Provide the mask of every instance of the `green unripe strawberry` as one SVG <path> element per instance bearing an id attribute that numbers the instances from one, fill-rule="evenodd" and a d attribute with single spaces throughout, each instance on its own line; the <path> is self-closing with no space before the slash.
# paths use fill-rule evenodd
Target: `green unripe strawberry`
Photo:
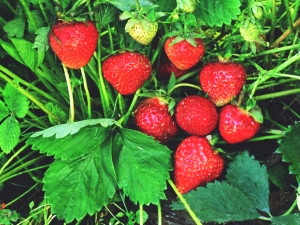
<path id="1" fill-rule="evenodd" d="M 251 23 L 247 24 L 249 25 L 243 24 L 245 25 L 240 26 L 240 33 L 244 39 L 245 40 L 249 42 L 253 42 L 257 40 L 260 33 L 259 29 L 258 28 L 255 24 Z"/>
<path id="2" fill-rule="evenodd" d="M 156 34 L 158 29 L 158 24 L 157 22 L 153 22 L 145 19 L 140 20 L 134 19 L 133 18 L 128 20 L 126 25 L 125 27 L 125 31 L 128 32 L 131 37 L 136 41 L 143 45 L 147 45 L 152 41 Z"/>
<path id="3" fill-rule="evenodd" d="M 251 10 L 253 15 L 256 19 L 261 20 L 263 17 L 264 13 L 264 9 L 262 4 L 260 3 L 256 3 L 251 6 Z"/>
<path id="4" fill-rule="evenodd" d="M 193 13 L 195 10 L 196 5 L 196 1 L 194 0 L 183 0 L 181 6 L 180 4 L 180 8 L 183 9 L 181 10 L 187 13 Z"/>

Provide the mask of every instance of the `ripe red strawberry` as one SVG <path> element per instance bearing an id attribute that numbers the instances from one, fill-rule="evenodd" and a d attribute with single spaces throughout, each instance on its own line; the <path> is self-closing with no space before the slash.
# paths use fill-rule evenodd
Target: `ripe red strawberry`
<path id="1" fill-rule="evenodd" d="M 191 190 L 214 180 L 218 178 L 222 172 L 224 168 L 224 161 L 222 157 L 215 152 L 210 144 L 206 138 L 194 136 L 190 136 L 182 141 L 177 148 L 175 154 L 174 178 L 175 184 L 179 191 L 179 192 L 183 194 Z"/>
<path id="2" fill-rule="evenodd" d="M 103 63 L 102 69 L 104 77 L 119 93 L 123 95 L 127 95 L 135 93 L 137 89 L 139 89 L 149 77 L 152 71 L 152 67 L 150 62 L 146 55 L 136 52 L 130 52 L 126 51 L 126 52 L 119 53 L 111 56 L 106 59 Z"/>
<path id="3" fill-rule="evenodd" d="M 203 91 L 207 93 L 210 99 L 214 102 L 216 106 L 222 106 L 230 102 L 232 98 L 237 96 L 240 92 L 242 88 L 246 81 L 247 76 L 245 68 L 241 64 L 230 62 L 210 62 L 204 66 L 199 75 L 200 79 L 200 83 Z"/>
<path id="4" fill-rule="evenodd" d="M 214 130 L 217 124 L 218 120 L 218 114 L 215 105 L 208 99 L 201 96 L 193 95 L 186 97 L 179 102 L 175 110 L 175 116 L 177 124 L 185 131 L 189 134 L 199 136 L 204 136 L 208 134 Z"/>
<path id="5" fill-rule="evenodd" d="M 237 106 L 230 104 L 228 104 L 221 109 L 219 119 L 219 130 L 222 137 L 226 142 L 233 144 L 242 142 L 251 139 L 259 130 L 262 124 L 257 121 L 246 111 L 242 109 Z"/>
<path id="6" fill-rule="evenodd" d="M 128 20 L 125 27 L 125 31 L 128 32 L 131 37 L 136 41 L 144 45 L 147 45 L 152 41 L 156 34 L 158 29 L 158 24 L 157 22 L 153 22 L 145 19 L 140 20 L 134 19 L 133 18 Z"/>
<path id="7" fill-rule="evenodd" d="M 168 79 L 171 77 L 172 71 L 177 79 L 186 73 L 187 73 L 187 70 L 182 70 L 178 69 L 166 56 L 164 57 L 163 57 L 159 65 L 158 70 L 158 75 L 163 79 Z"/>
<path id="8" fill-rule="evenodd" d="M 178 130 L 176 125 L 174 121 L 175 121 L 170 114 L 168 110 L 168 105 L 163 99 L 158 97 L 148 98 L 144 100 L 139 104 L 134 113 L 134 120 L 137 127 L 140 131 L 150 136 L 153 136 L 155 140 L 157 140 L 163 143 L 167 141 L 171 138 L 176 134 Z"/>
<path id="9" fill-rule="evenodd" d="M 185 70 L 189 69 L 195 65 L 200 61 L 203 56 L 205 51 L 205 47 L 204 44 L 200 38 L 194 38 L 195 42 L 196 42 L 196 46 L 191 45 L 186 39 L 182 40 L 177 43 L 173 44 L 172 43 L 176 36 L 167 39 L 164 45 L 164 48 L 167 55 L 170 60 L 177 68 L 181 70 Z"/>
<path id="10" fill-rule="evenodd" d="M 98 32 L 95 26 L 91 21 L 81 22 L 66 22 L 60 21 L 52 26 L 52 31 L 49 37 L 49 43 L 53 51 L 66 67 L 73 69 L 77 69 L 82 67 L 86 65 L 90 60 L 97 47 L 98 36 Z"/>

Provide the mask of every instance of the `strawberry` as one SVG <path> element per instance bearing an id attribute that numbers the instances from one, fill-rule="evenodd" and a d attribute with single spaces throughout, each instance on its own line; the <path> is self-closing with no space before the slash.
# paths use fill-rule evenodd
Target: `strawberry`
<path id="1" fill-rule="evenodd" d="M 125 31 L 128 32 L 131 37 L 136 41 L 142 44 L 143 45 L 147 45 L 152 41 L 156 34 L 158 29 L 158 24 L 157 22 L 153 22 L 145 19 L 140 20 L 134 19 L 129 19 L 126 24 L 125 27 Z"/>
<path id="2" fill-rule="evenodd" d="M 102 70 L 104 78 L 122 95 L 129 95 L 135 93 L 137 89 L 139 89 L 149 77 L 152 71 L 152 67 L 150 62 L 147 56 L 137 52 L 133 52 L 125 51 L 108 57 L 103 63 Z"/>
<path id="3" fill-rule="evenodd" d="M 208 134 L 214 130 L 217 124 L 218 120 L 218 114 L 215 105 L 208 99 L 201 96 L 193 95 L 186 97 L 179 102 L 175 110 L 175 118 L 178 125 L 185 131 L 189 134 L 199 136 L 204 136 Z"/>
<path id="4" fill-rule="evenodd" d="M 251 23 L 246 23 L 240 26 L 239 30 L 241 35 L 244 39 L 245 41 L 252 42 L 256 41 L 259 37 L 260 33 L 260 31 L 256 25 L 250 22 Z"/>
<path id="5" fill-rule="evenodd" d="M 247 111 L 242 109 L 235 105 L 229 104 L 221 108 L 219 119 L 219 130 L 222 137 L 226 142 L 233 144 L 242 142 L 251 139 L 259 130 L 261 126 L 261 123 L 255 120 L 253 116 Z"/>
<path id="6" fill-rule="evenodd" d="M 97 46 L 98 36 L 98 32 L 95 26 L 91 21 L 81 22 L 69 22 L 59 21 L 51 27 L 52 31 L 49 37 L 49 43 L 53 51 L 66 67 L 73 69 L 77 69 L 82 67 L 86 65 L 89 61 L 95 51 Z"/>
<path id="7" fill-rule="evenodd" d="M 165 55 L 165 57 L 163 56 L 158 68 L 158 75 L 163 79 L 169 79 L 174 72 L 175 77 L 178 78 L 187 73 L 187 70 L 181 70 L 176 67 Z"/>
<path id="8" fill-rule="evenodd" d="M 223 158 L 212 149 L 212 147 L 206 138 L 194 136 L 190 136 L 182 141 L 177 148 L 174 156 L 175 160 L 174 171 L 174 178 L 175 184 L 181 194 L 183 194 L 191 190 L 214 180 L 218 178 L 221 174 L 224 168 L 224 162 Z"/>
<path id="9" fill-rule="evenodd" d="M 140 131 L 150 136 L 153 136 L 155 140 L 157 140 L 163 143 L 167 141 L 171 138 L 176 134 L 178 130 L 173 118 L 170 114 L 168 110 L 168 105 L 163 99 L 158 97 L 148 98 L 142 101 L 138 106 L 134 112 L 134 120 L 137 127 Z"/>
<path id="10" fill-rule="evenodd" d="M 188 13 L 193 13 L 195 10 L 196 4 L 196 0 L 183 0 L 185 1 L 180 2 L 182 1 L 177 1 L 181 3 L 179 6 L 182 10 L 183 12 Z"/>
<path id="11" fill-rule="evenodd" d="M 216 106 L 222 106 L 230 102 L 232 98 L 237 96 L 240 92 L 242 88 L 246 81 L 247 76 L 246 71 L 242 65 L 237 63 L 229 62 L 210 62 L 203 67 L 199 74 L 200 82 L 203 91 L 207 93 L 210 99 L 214 102 Z"/>
<path id="12" fill-rule="evenodd" d="M 181 70 L 185 70 L 189 69 L 198 63 L 204 55 L 205 49 L 204 43 L 203 43 L 201 38 L 194 38 L 195 42 L 196 42 L 196 46 L 194 46 L 189 42 L 185 39 L 182 40 L 176 43 L 172 43 L 177 37 L 175 36 L 173 37 L 168 38 L 164 44 L 164 48 L 167 55 L 170 60 L 177 68 Z"/>

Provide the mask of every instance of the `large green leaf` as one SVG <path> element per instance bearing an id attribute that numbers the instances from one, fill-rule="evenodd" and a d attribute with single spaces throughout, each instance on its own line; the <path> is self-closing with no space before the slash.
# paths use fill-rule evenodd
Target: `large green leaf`
<path id="1" fill-rule="evenodd" d="M 255 207 L 249 199 L 238 189 L 225 182 L 215 182 L 213 183 L 209 183 L 206 188 L 204 187 L 200 187 L 196 190 L 188 193 L 184 195 L 190 206 L 200 220 L 204 222 L 215 222 L 222 223 L 230 221 L 241 221 L 255 219 L 260 216 Z M 184 206 L 179 202 L 172 204 L 173 210 L 184 210 Z"/>
<path id="2" fill-rule="evenodd" d="M 11 113 L 13 113 L 16 117 L 21 118 L 25 117 L 29 109 L 29 103 L 28 98 L 15 88 L 12 84 L 8 83 L 7 83 L 3 91 L 3 97 L 5 102 L 9 109 Z M 18 85 L 16 82 L 15 85 Z"/>
<path id="3" fill-rule="evenodd" d="M 298 122 L 293 126 L 289 126 L 289 131 L 285 132 L 284 137 L 283 139 L 279 141 L 279 146 L 277 150 L 276 149 L 277 152 L 282 154 L 282 160 L 290 164 L 289 169 L 290 173 L 293 174 L 298 175 L 296 176 L 300 177 L 300 148 L 299 150 L 300 142 L 300 123 Z"/>
<path id="4" fill-rule="evenodd" d="M 194 13 L 196 16 L 196 18 L 205 24 L 212 27 L 215 26 L 221 27 L 223 24 L 230 25 L 231 25 L 232 20 L 237 19 L 237 15 L 241 14 L 240 8 L 241 4 L 240 0 L 209 0 L 205 1 L 198 1 L 196 9 Z"/>
<path id="5" fill-rule="evenodd" d="M 184 195 L 190 205 L 200 220 L 207 222 L 216 222 L 221 223 L 236 220 L 238 221 L 255 219 L 261 217 L 257 209 L 267 212 L 269 211 L 268 202 L 269 190 L 268 179 L 265 166 L 262 166 L 245 151 L 241 154 L 235 157 L 229 166 L 228 173 L 226 176 L 228 180 L 221 183 L 217 182 L 207 184 L 207 187 L 201 187 Z M 174 209 L 185 209 L 181 202 L 178 201 L 172 205 Z"/>
<path id="6" fill-rule="evenodd" d="M 0 146 L 2 150 L 6 153 L 8 153 L 18 144 L 21 131 L 18 122 L 14 116 L 10 116 L 3 121 L 0 126 Z"/>
<path id="7" fill-rule="evenodd" d="M 0 39 L 0 43 L 2 47 L 8 54 L 9 55 L 15 59 L 17 61 L 22 64 L 25 64 L 23 60 L 20 56 L 17 50 L 16 49 L 11 43 L 5 42 L 4 41 Z"/>
<path id="8" fill-rule="evenodd" d="M 169 177 L 169 171 L 172 170 L 171 161 L 171 152 L 168 148 L 154 140 L 153 138 L 137 131 L 123 128 L 125 129 L 120 129 L 115 139 L 115 143 L 119 146 L 114 148 L 114 159 L 118 182 L 118 186 L 123 189 L 125 194 L 135 203 L 147 204 L 152 203 L 156 204 L 160 201 L 158 200 L 166 198 L 163 192 L 166 188 L 166 181 Z"/>
<path id="9" fill-rule="evenodd" d="M 63 219 L 68 223 L 75 219 L 78 220 L 82 219 L 87 214 L 92 215 L 98 211 L 104 206 L 109 204 L 110 199 L 115 195 L 116 181 L 116 177 L 112 160 L 112 140 L 111 135 L 104 139 L 98 139 L 98 144 L 93 147 L 88 149 L 88 154 L 73 161 L 69 161 L 55 160 L 47 171 L 43 180 L 44 184 L 43 190 L 45 191 L 45 196 L 52 207 L 52 211 L 59 219 Z M 84 142 L 86 144 L 92 140 L 87 138 Z"/>
<path id="10" fill-rule="evenodd" d="M 231 184 L 242 192 L 243 192 L 246 197 L 251 201 L 253 206 L 262 211 L 269 213 L 270 211 L 268 201 L 269 203 L 269 188 L 267 171 L 264 165 L 260 166 L 259 162 L 250 157 L 247 151 L 245 151 L 239 155 L 235 158 L 234 163 L 231 163 L 228 168 L 226 177 Z"/>
<path id="11" fill-rule="evenodd" d="M 65 135 L 62 137 L 57 138 L 55 135 L 49 136 L 43 136 L 41 135 L 29 138 L 26 143 L 32 145 L 32 150 L 38 150 L 42 153 L 47 153 L 47 155 L 54 155 L 56 159 L 69 160 L 74 160 L 87 154 L 91 151 L 93 151 L 98 148 L 99 143 L 101 143 L 111 136 L 110 128 L 105 128 L 101 126 L 90 126 L 82 128 L 80 131 L 72 132 L 72 130 L 67 128 L 69 127 L 74 128 L 67 124 L 63 124 L 66 126 L 59 125 L 65 133 L 65 131 L 69 131 L 70 135 Z"/>

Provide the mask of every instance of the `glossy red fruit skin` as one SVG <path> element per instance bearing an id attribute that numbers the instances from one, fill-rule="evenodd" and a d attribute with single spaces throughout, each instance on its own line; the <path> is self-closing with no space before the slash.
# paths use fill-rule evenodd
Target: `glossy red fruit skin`
<path id="1" fill-rule="evenodd" d="M 97 29 L 94 24 L 90 21 L 82 22 L 65 22 L 59 21 L 51 27 L 52 31 L 49 36 L 49 44 L 54 52 L 66 67 L 73 69 L 78 69 L 88 64 L 92 56 L 96 49 L 98 40 L 98 33 Z"/>
<path id="2" fill-rule="evenodd" d="M 175 119 L 171 115 L 168 110 L 168 105 L 161 99 L 157 97 L 152 98 L 148 98 L 140 102 L 135 111 L 134 112 L 134 121 L 139 131 L 140 131 L 150 136 L 154 137 L 154 139 L 160 141 L 158 142 L 164 143 L 171 139 L 178 131 L 177 125 L 175 123 Z"/>
<path id="3" fill-rule="evenodd" d="M 127 51 L 123 52 L 111 56 L 104 60 L 102 67 L 103 76 L 120 94 L 125 95 L 129 95 L 135 93 L 144 83 L 149 77 L 152 71 L 152 67 L 151 63 L 148 58 L 144 55 L 138 52 L 131 52 Z"/>
<path id="4" fill-rule="evenodd" d="M 214 104 L 208 99 L 204 97 L 195 95 L 191 95 L 186 97 L 179 102 L 176 107 L 175 112 L 175 118 L 178 125 L 186 132 L 191 135 L 202 136 L 208 135 L 210 133 L 216 128 L 218 120 L 218 113 Z"/>
<path id="5" fill-rule="evenodd" d="M 187 73 L 187 70 L 181 70 L 176 67 L 166 56 L 165 58 L 163 58 L 158 68 L 158 74 L 162 79 L 167 80 L 171 78 L 172 73 L 174 73 L 175 77 L 178 78 L 182 76 Z"/>
<path id="6" fill-rule="evenodd" d="M 244 110 L 234 105 L 229 104 L 221 108 L 219 119 L 219 130 L 222 137 L 227 143 L 234 144 L 242 142 L 251 139 L 259 130 L 262 124 L 258 122 L 250 115 Z"/>
<path id="7" fill-rule="evenodd" d="M 238 95 L 242 89 L 242 88 L 245 83 L 247 78 L 247 74 L 245 68 L 241 64 L 230 62 L 210 62 L 203 67 L 199 74 L 200 83 L 203 91 L 207 93 L 210 99 L 218 106 L 222 106 L 230 102 L 232 98 Z"/>
<path id="8" fill-rule="evenodd" d="M 200 61 L 203 56 L 205 52 L 205 47 L 203 41 L 199 38 L 195 38 L 195 41 L 197 45 L 196 47 L 190 44 L 188 41 L 184 40 L 172 45 L 170 45 L 171 43 L 176 37 L 172 37 L 168 38 L 164 44 L 164 49 L 167 55 L 170 60 L 177 68 L 181 70 L 185 70 L 189 69 L 195 65 Z"/>
<path id="9" fill-rule="evenodd" d="M 210 144 L 206 138 L 194 136 L 190 136 L 182 141 L 176 149 L 174 157 L 175 161 L 174 170 L 174 181 L 176 186 L 181 194 L 183 194 L 191 190 L 214 180 L 218 178 L 221 174 L 224 168 L 224 161 L 222 157 L 218 154 L 214 152 Z"/>

